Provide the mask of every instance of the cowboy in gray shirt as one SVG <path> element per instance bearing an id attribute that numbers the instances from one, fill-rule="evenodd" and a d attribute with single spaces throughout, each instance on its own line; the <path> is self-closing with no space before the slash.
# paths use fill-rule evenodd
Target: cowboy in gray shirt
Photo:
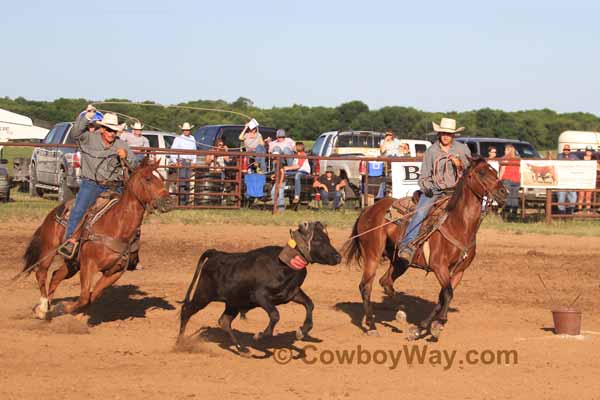
<path id="1" fill-rule="evenodd" d="M 136 162 L 135 157 L 128 144 L 115 137 L 119 128 L 118 119 L 115 114 L 107 113 L 97 124 L 100 128 L 100 132 L 93 132 L 86 130 L 87 126 L 95 114 L 95 109 L 88 107 L 88 112 L 79 116 L 74 125 L 71 137 L 78 141 L 81 154 L 81 184 L 70 214 L 65 235 L 67 241 L 59 248 L 58 252 L 67 258 L 72 258 L 77 250 L 77 240 L 72 236 L 83 217 L 89 208 L 103 192 L 113 189 L 119 191 L 123 188 L 119 184 L 122 179 L 122 169 L 117 158 L 126 159 L 132 166 Z"/>
<path id="2" fill-rule="evenodd" d="M 413 243 L 419 232 L 422 223 L 435 203 L 447 190 L 455 187 L 462 171 L 468 167 L 470 151 L 467 146 L 454 140 L 455 135 L 465 129 L 462 127 L 456 130 L 456 120 L 443 117 L 439 125 L 433 122 L 433 129 L 437 134 L 437 141 L 428 148 L 424 156 L 421 168 L 421 175 L 418 182 L 423 194 L 420 198 L 413 216 L 406 229 L 404 237 L 398 245 L 399 251 L 399 257 L 406 259 L 410 265 L 416 249 Z"/>

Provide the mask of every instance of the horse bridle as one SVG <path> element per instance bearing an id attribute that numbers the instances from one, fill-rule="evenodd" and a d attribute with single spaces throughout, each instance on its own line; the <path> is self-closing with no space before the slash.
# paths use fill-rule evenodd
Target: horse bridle
<path id="1" fill-rule="evenodd" d="M 484 192 L 483 194 L 479 193 L 469 184 L 468 186 L 471 191 L 478 199 L 483 201 L 484 199 L 491 203 L 491 201 L 488 196 L 489 193 L 494 197 L 491 189 L 484 184 L 479 176 L 479 173 L 472 169 L 466 178 L 475 180 L 476 182 Z M 486 165 L 486 168 L 491 169 L 490 165 Z"/>

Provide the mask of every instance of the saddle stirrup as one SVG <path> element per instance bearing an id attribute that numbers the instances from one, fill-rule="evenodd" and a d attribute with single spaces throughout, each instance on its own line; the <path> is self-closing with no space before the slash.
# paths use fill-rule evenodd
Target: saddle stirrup
<path id="1" fill-rule="evenodd" d="M 79 240 L 74 243 L 70 241 L 67 241 L 61 245 L 57 250 L 57 253 L 66 259 L 69 260 L 73 259 L 76 255 L 79 248 Z"/>

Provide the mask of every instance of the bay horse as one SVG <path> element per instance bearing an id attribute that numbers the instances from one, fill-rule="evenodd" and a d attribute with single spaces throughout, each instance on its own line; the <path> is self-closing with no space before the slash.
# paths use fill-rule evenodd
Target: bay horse
<path id="1" fill-rule="evenodd" d="M 410 332 L 409 339 L 419 339 L 431 334 L 436 340 L 447 321 L 447 313 L 455 290 L 475 256 L 476 250 L 475 240 L 482 213 L 482 202 L 485 197 L 492 198 L 501 204 L 505 201 L 508 192 L 497 176 L 496 172 L 482 157 L 470 157 L 470 167 L 464 171 L 447 206 L 447 218 L 429 238 L 430 255 L 429 260 L 429 268 L 435 275 L 441 287 L 437 304 L 429 316 Z M 368 335 L 377 334 L 370 298 L 377 267 L 383 255 L 390 260 L 389 268 L 379 282 L 388 296 L 392 297 L 395 293 L 393 286 L 394 281 L 408 269 L 408 261 L 396 255 L 396 243 L 403 237 L 406 224 L 399 225 L 392 223 L 386 224 L 385 215 L 395 199 L 386 198 L 363 210 L 355 222 L 352 233 L 352 240 L 346 244 L 345 254 L 349 264 L 353 259 L 363 267 L 363 273 L 359 288 L 362 298 Z M 417 251 L 413 263 L 420 265 L 427 265 L 422 251 Z M 400 310 L 398 317 L 404 320 L 405 314 Z"/>
<path id="2" fill-rule="evenodd" d="M 124 257 L 141 224 L 146 211 L 167 212 L 173 208 L 173 203 L 165 187 L 163 179 L 157 171 L 158 164 L 145 158 L 127 181 L 122 194 L 116 203 L 91 226 L 90 231 L 91 236 L 81 242 L 78 257 L 62 264 L 53 274 L 48 289 L 46 287 L 49 269 L 58 248 L 63 241 L 65 227 L 57 222 L 57 215 L 61 215 L 66 204 L 60 204 L 49 213 L 35 232 L 23 256 L 25 263 L 23 274 L 36 270 L 36 277 L 41 296 L 39 305 L 33 308 L 37 317 L 43 319 L 51 319 L 50 307 L 58 285 L 62 280 L 70 278 L 80 271 L 81 292 L 77 301 L 61 303 L 55 313 L 72 313 L 95 301 L 105 289 L 116 282 L 123 274 L 128 264 Z M 102 275 L 91 292 L 93 275 L 99 271 Z"/>

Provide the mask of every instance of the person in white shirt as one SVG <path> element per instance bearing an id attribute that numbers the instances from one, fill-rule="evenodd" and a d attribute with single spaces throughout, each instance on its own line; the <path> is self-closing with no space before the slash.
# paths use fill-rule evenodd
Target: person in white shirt
<path id="1" fill-rule="evenodd" d="M 293 155 L 295 152 L 295 143 L 293 139 L 286 137 L 286 133 L 284 129 L 277 129 L 276 136 L 275 140 L 266 139 L 268 143 L 268 149 L 269 153 L 276 154 L 280 154 Z M 293 158 L 289 158 L 285 160 L 287 165 L 293 165 Z"/>
<path id="2" fill-rule="evenodd" d="M 191 165 L 196 162 L 196 154 L 173 154 L 169 156 L 171 162 L 177 164 L 178 168 L 178 179 L 179 205 L 187 205 L 188 203 L 190 189 Z M 190 124 L 186 122 L 179 127 L 182 131 L 182 135 L 176 137 L 170 149 L 185 150 L 197 150 L 195 138 L 191 134 L 191 129 L 195 126 Z"/>
<path id="3" fill-rule="evenodd" d="M 311 169 L 308 158 L 304 158 L 306 155 L 305 150 L 305 146 L 303 142 L 296 142 L 296 148 L 297 156 L 301 156 L 294 159 L 294 163 L 291 165 L 283 167 L 283 170 L 286 175 L 293 175 L 295 184 L 294 185 L 294 196 L 293 203 L 296 204 L 299 202 L 301 190 L 301 180 L 302 176 L 310 175 Z"/>

